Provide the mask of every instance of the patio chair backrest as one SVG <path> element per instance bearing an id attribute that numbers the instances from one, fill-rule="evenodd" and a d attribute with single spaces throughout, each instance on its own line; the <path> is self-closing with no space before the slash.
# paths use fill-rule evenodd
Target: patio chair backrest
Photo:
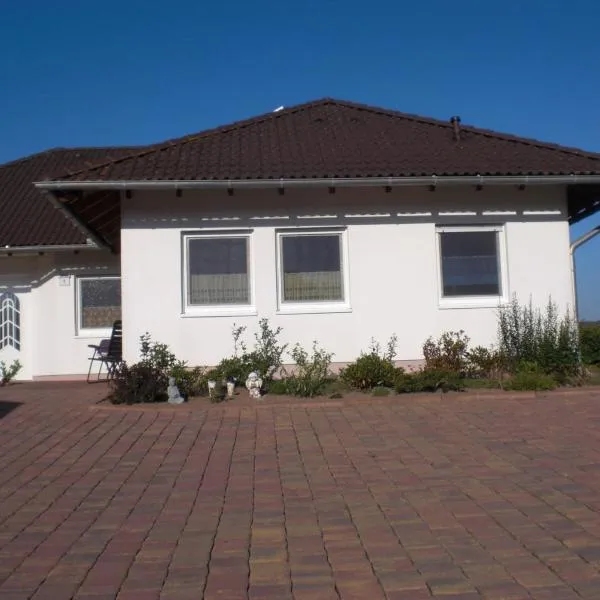
<path id="1" fill-rule="evenodd" d="M 122 360 L 122 320 L 116 320 L 113 325 L 111 336 L 108 346 L 107 356 L 113 360 L 118 361 Z"/>

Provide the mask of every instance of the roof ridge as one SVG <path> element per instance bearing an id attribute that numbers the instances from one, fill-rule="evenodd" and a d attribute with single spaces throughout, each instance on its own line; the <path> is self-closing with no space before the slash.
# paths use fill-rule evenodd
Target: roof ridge
<path id="1" fill-rule="evenodd" d="M 240 120 L 153 144 L 141 146 L 120 147 L 124 149 L 130 148 L 137 150 L 116 158 L 104 157 L 95 164 L 92 160 L 88 166 L 52 179 L 58 181 L 65 177 L 72 177 L 112 165 L 116 165 L 134 159 L 143 158 L 149 154 L 158 153 L 176 146 L 183 146 L 202 139 L 224 134 L 268 121 L 283 118 L 311 108 L 327 105 L 332 105 L 370 112 L 375 114 L 412 121 L 417 123 L 449 129 L 453 127 L 451 122 L 431 117 L 427 117 L 415 114 L 329 97 L 325 97 L 315 100 L 309 101 L 276 111 L 272 111 Z M 600 153 L 592 152 L 578 148 L 565 146 L 558 144 L 477 127 L 472 125 L 461 124 L 461 129 L 468 133 L 493 139 L 559 152 L 564 154 L 578 156 L 600 161 Z M 120 149 L 116 146 L 105 148 Z"/>
<path id="2" fill-rule="evenodd" d="M 531 146 L 553 150 L 585 157 L 600 161 L 600 152 L 593 152 L 574 147 L 544 141 L 533 138 L 515 135 L 461 123 L 461 129 L 478 135 Z M 448 128 L 454 127 L 450 121 L 445 121 L 431 117 L 427 117 L 415 114 L 358 103 L 342 100 L 338 100 L 330 98 L 329 100 L 333 103 L 363 110 L 367 110 L 374 113 L 389 116 L 395 116 L 426 124 L 441 126 Z"/>
<path id="3" fill-rule="evenodd" d="M 141 158 L 153 152 L 159 152 L 175 145 L 191 143 L 200 139 L 240 129 L 252 125 L 258 124 L 270 119 L 274 119 L 290 115 L 322 104 L 335 103 L 339 102 L 331 98 L 321 98 L 321 99 L 310 101 L 289 107 L 278 111 L 272 111 L 223 125 L 218 126 L 195 133 L 171 139 L 148 146 L 143 146 L 144 150 L 138 153 L 134 153 L 112 160 L 104 161 L 86 169 L 82 169 L 66 175 L 72 177 L 85 172 L 111 165 L 120 163 L 135 158 Z M 53 178 L 53 180 L 60 181 L 60 178 Z"/>

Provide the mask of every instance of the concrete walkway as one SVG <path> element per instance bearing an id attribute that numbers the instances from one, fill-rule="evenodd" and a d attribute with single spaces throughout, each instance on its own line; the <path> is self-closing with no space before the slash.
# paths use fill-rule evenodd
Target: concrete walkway
<path id="1" fill-rule="evenodd" d="M 349 400 L 252 406 L 248 401 L 212 406 L 201 403 L 174 409 L 106 409 L 91 406 L 106 392 L 101 386 L 78 384 L 22 384 L 0 389 L 0 599 L 174 600 L 195 599 L 343 600 L 497 599 L 600 599 L 600 391 L 533 398 L 466 398 L 462 396 Z"/>

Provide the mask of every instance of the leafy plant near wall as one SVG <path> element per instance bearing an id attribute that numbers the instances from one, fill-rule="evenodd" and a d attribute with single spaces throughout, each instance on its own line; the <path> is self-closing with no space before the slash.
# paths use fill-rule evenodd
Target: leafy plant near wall
<path id="1" fill-rule="evenodd" d="M 457 373 L 463 375 L 468 371 L 468 347 L 470 339 L 463 330 L 457 332 L 453 331 L 445 332 L 436 340 L 431 337 L 426 340 L 422 349 L 427 369 Z"/>
<path id="2" fill-rule="evenodd" d="M 463 378 L 460 374 L 455 372 L 428 367 L 424 369 L 413 373 L 406 373 L 402 369 L 398 369 L 394 386 L 397 393 L 438 392 L 461 391 L 465 387 Z"/>
<path id="3" fill-rule="evenodd" d="M 393 334 L 387 344 L 385 351 L 382 351 L 379 343 L 372 339 L 368 352 L 363 352 L 358 359 L 341 371 L 340 378 L 351 387 L 360 390 L 368 390 L 378 387 L 393 387 L 396 377 L 396 370 L 393 361 L 397 353 L 397 336 Z"/>
<path id="4" fill-rule="evenodd" d="M 259 321 L 259 330 L 255 335 L 254 349 L 249 352 L 247 346 L 242 337 L 247 327 L 234 325 L 232 333 L 234 344 L 234 355 L 220 361 L 211 374 L 215 379 L 222 380 L 232 379 L 243 385 L 250 372 L 254 371 L 258 373 L 265 383 L 272 381 L 274 376 L 282 367 L 283 357 L 288 346 L 280 342 L 281 327 L 271 328 L 268 319 L 264 318 Z"/>
<path id="5" fill-rule="evenodd" d="M 287 393 L 298 396 L 307 397 L 313 397 L 322 393 L 327 383 L 331 380 L 330 367 L 333 354 L 326 351 L 318 346 L 317 341 L 313 342 L 312 353 L 310 354 L 298 344 L 295 345 L 290 354 L 295 364 L 296 368 L 293 375 L 285 379 Z"/>
<path id="6" fill-rule="evenodd" d="M 504 388 L 508 390 L 521 391 L 538 391 L 551 390 L 557 388 L 557 381 L 553 376 L 541 370 L 537 363 L 529 363 L 524 361 L 520 363 L 518 371 L 509 378 L 504 384 Z"/>
<path id="7" fill-rule="evenodd" d="M 582 360 L 587 364 L 592 365 L 600 365 L 600 324 L 590 324 L 582 323 L 580 327 L 580 339 Z"/>
<path id="8" fill-rule="evenodd" d="M 521 305 L 514 296 L 509 306 L 498 310 L 498 348 L 507 369 L 510 373 L 520 372 L 522 364 L 534 364 L 544 373 L 554 375 L 561 382 L 580 373 L 578 328 L 577 324 L 568 312 L 561 318 L 556 304 L 550 299 L 544 311 L 533 307 L 531 300 L 528 305 Z"/>
<path id="9" fill-rule="evenodd" d="M 22 368 L 22 365 L 19 360 L 15 360 L 8 366 L 4 361 L 0 361 L 0 386 L 4 386 L 9 384 L 19 372 Z"/>
<path id="10" fill-rule="evenodd" d="M 186 367 L 185 363 L 177 359 L 166 344 L 152 341 L 150 334 L 146 333 L 140 337 L 140 361 L 132 365 L 122 364 L 118 370 L 115 377 L 112 381 L 112 392 L 109 399 L 114 404 L 124 404 L 151 403 L 165 401 L 167 396 L 168 377 L 179 375 L 179 383 L 185 384 L 191 382 L 183 374 Z"/>

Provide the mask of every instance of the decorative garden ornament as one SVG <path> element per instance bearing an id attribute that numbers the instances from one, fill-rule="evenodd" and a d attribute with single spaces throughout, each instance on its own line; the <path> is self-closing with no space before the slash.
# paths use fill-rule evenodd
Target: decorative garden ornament
<path id="1" fill-rule="evenodd" d="M 173 404 L 182 404 L 185 400 L 181 395 L 179 390 L 176 384 L 176 381 L 174 377 L 169 377 L 168 382 L 167 395 L 168 393 L 168 403 Z"/>
<path id="2" fill-rule="evenodd" d="M 227 395 L 230 399 L 234 397 L 235 383 L 234 381 L 227 381 L 226 385 L 227 389 Z"/>
<path id="3" fill-rule="evenodd" d="M 208 385 L 208 389 L 209 397 L 213 397 L 215 392 L 216 382 L 215 380 L 208 380 L 207 385 Z"/>
<path id="4" fill-rule="evenodd" d="M 250 397 L 254 399 L 258 399 L 261 397 L 262 379 L 256 372 L 251 372 L 248 376 L 246 383 L 246 387 L 248 390 Z"/>

